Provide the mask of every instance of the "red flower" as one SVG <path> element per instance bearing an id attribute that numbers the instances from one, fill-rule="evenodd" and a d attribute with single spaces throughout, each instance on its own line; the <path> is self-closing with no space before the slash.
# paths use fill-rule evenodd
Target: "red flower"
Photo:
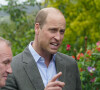
<path id="1" fill-rule="evenodd" d="M 90 57 L 92 53 L 92 51 L 90 50 L 88 50 L 87 53 Z"/>
<path id="2" fill-rule="evenodd" d="M 97 47 L 96 49 L 100 52 L 100 41 L 99 41 L 96 43 Z"/>
<path id="3" fill-rule="evenodd" d="M 75 60 L 75 56 L 71 56 L 74 58 Z"/>
<path id="4" fill-rule="evenodd" d="M 79 58 L 82 57 L 85 55 L 83 53 L 79 53 L 77 56 L 77 60 L 81 59 Z"/>
<path id="5" fill-rule="evenodd" d="M 71 46 L 70 44 L 67 44 L 66 49 L 68 52 L 70 50 Z"/>
<path id="6" fill-rule="evenodd" d="M 100 52 L 100 47 L 95 48 Z"/>

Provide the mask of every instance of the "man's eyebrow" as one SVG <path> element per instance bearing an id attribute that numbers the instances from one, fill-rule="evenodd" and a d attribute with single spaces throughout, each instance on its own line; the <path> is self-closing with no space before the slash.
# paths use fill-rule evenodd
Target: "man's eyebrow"
<path id="1" fill-rule="evenodd" d="M 48 29 L 50 30 L 56 30 L 58 28 L 52 27 L 50 28 Z"/>
<path id="2" fill-rule="evenodd" d="M 57 30 L 59 28 L 51 27 L 50 26 L 49 30 Z M 65 32 L 65 28 L 63 28 L 59 30 L 64 30 Z"/>

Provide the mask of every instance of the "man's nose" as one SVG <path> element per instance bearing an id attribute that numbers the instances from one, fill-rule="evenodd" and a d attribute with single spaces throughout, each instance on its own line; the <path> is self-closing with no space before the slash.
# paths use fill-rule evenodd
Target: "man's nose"
<path id="1" fill-rule="evenodd" d="M 7 71 L 9 74 L 12 73 L 12 69 L 10 64 L 7 69 Z"/>
<path id="2" fill-rule="evenodd" d="M 62 39 L 61 38 L 61 35 L 58 31 L 55 35 L 55 39 L 58 40 Z"/>

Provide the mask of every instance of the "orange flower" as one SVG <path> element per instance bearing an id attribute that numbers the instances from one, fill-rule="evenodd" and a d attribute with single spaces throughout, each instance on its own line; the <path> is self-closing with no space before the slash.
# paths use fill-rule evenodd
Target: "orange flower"
<path id="1" fill-rule="evenodd" d="M 82 57 L 85 55 L 83 53 L 78 53 L 77 58 L 77 60 L 79 60 L 81 56 Z"/>
<path id="2" fill-rule="evenodd" d="M 80 72 L 84 71 L 84 69 L 80 68 Z"/>
<path id="3" fill-rule="evenodd" d="M 100 52 L 100 47 L 95 48 Z"/>
<path id="4" fill-rule="evenodd" d="M 88 50 L 87 53 L 90 57 L 92 53 L 92 51 L 90 50 Z"/>
<path id="5" fill-rule="evenodd" d="M 75 56 L 71 56 L 74 58 L 75 60 Z"/>

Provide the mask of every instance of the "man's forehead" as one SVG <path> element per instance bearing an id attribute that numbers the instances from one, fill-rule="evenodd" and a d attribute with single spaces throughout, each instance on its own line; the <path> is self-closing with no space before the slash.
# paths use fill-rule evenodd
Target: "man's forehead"
<path id="1" fill-rule="evenodd" d="M 51 13 L 51 15 L 55 15 L 58 14 L 63 16 L 62 12 L 59 10 L 55 8 L 51 7 L 47 8 L 44 8 L 40 11 L 45 11 L 43 12 L 47 13 L 47 18 L 49 14 L 50 15 Z"/>
<path id="2" fill-rule="evenodd" d="M 58 21 L 56 22 L 63 24 L 61 23 L 65 24 L 64 23 L 66 24 L 66 21 L 63 15 L 61 14 L 54 13 L 56 14 L 49 13 L 51 14 L 48 14 L 47 19 L 46 17 L 46 22 L 50 22 L 54 23 L 54 21 Z"/>
<path id="3" fill-rule="evenodd" d="M 11 57 L 12 55 L 11 47 L 10 47 L 6 44 L 0 44 L 0 56 L 5 57 Z"/>
<path id="4" fill-rule="evenodd" d="M 1 50 L 6 48 L 10 48 L 12 47 L 8 46 L 6 42 L 2 41 L 0 41 L 0 48 Z"/>
<path id="5" fill-rule="evenodd" d="M 12 59 L 12 53 L 7 52 L 9 53 L 1 53 L 0 51 L 0 62 L 11 61 Z"/>
<path id="6" fill-rule="evenodd" d="M 7 45 L 4 41 L 0 41 L 0 48 L 7 46 Z"/>

